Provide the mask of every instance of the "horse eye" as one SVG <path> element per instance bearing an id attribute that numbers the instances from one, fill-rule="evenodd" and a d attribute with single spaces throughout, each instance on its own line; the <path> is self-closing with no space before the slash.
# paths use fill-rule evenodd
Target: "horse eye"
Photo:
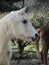
<path id="1" fill-rule="evenodd" d="M 27 22 L 27 20 L 23 20 L 23 23 L 26 24 Z"/>

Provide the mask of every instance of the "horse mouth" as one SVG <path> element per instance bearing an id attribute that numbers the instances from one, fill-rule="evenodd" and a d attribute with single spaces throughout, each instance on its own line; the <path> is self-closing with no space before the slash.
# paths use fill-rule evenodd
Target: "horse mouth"
<path id="1" fill-rule="evenodd" d="M 34 41 L 35 41 L 35 38 L 31 37 L 31 40 Z"/>
<path id="2" fill-rule="evenodd" d="M 39 40 L 41 38 L 39 36 L 34 38 L 32 36 L 31 39 L 32 41 Z"/>

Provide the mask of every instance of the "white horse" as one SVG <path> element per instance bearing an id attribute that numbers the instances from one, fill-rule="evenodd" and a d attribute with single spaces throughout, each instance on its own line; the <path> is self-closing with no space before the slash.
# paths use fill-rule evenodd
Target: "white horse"
<path id="1" fill-rule="evenodd" d="M 8 47 L 8 41 L 12 39 L 11 38 L 15 37 L 17 40 L 18 38 L 26 41 L 31 41 L 37 38 L 38 36 L 38 34 L 34 27 L 32 25 L 28 16 L 25 12 L 25 8 L 22 9 L 17 11 L 13 11 L 11 12 L 0 20 L 0 65 L 10 65 L 10 61 L 9 48 L 10 44 Z"/>

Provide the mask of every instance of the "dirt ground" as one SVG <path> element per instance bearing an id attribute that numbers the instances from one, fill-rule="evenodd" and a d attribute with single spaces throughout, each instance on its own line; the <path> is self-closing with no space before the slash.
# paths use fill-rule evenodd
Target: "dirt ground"
<path id="1" fill-rule="evenodd" d="M 40 60 L 35 59 L 33 60 L 20 60 L 19 64 L 18 61 L 13 60 L 12 62 L 11 60 L 11 65 L 42 65 L 44 64 L 40 64 L 39 61 Z M 49 59 L 48 61 L 48 65 L 49 65 Z"/>

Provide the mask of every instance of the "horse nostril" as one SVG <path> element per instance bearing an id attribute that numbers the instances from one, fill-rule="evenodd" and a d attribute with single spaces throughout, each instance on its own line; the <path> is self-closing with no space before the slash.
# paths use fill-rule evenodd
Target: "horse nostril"
<path id="1" fill-rule="evenodd" d="M 38 37 L 40 35 L 36 34 L 35 33 L 35 37 Z"/>

